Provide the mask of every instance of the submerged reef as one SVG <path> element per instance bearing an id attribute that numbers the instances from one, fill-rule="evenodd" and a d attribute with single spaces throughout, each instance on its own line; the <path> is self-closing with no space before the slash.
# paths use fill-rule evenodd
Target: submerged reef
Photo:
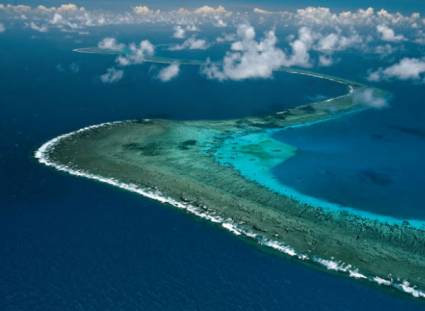
<path id="1" fill-rule="evenodd" d="M 231 120 L 205 120 L 183 121 L 156 119 L 146 119 L 107 123 L 88 127 L 53 139 L 37 149 L 36 156 L 40 162 L 71 174 L 90 178 L 129 190 L 174 206 L 216 223 L 236 234 L 251 239 L 305 262 L 313 263 L 320 267 L 340 272 L 352 277 L 399 289 L 416 297 L 425 298 L 425 228 L 400 221 L 390 221 L 355 213 L 348 209 L 331 210 L 301 202 L 241 173 L 228 158 L 243 156 L 253 174 L 261 174 L 295 154 L 293 147 L 274 140 L 271 134 L 274 130 L 311 124 L 361 111 L 368 108 L 352 98 L 354 93 L 363 91 L 366 87 L 355 82 L 301 70 L 283 69 L 288 72 L 313 76 L 347 85 L 348 93 L 342 96 L 292 108 L 263 117 L 249 117 Z M 171 59 L 159 58 L 158 62 L 176 62 Z M 376 96 L 386 96 L 382 91 L 374 89 Z M 196 65 L 196 61 L 182 61 L 181 63 Z"/>

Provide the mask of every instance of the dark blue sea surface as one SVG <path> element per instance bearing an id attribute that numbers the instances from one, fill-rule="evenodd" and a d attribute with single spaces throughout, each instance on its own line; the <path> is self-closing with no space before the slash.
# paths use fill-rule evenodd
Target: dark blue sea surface
<path id="1" fill-rule="evenodd" d="M 98 78 L 113 62 L 112 56 L 83 55 L 71 52 L 73 48 L 93 45 L 97 38 L 75 39 L 48 33 L 43 38 L 24 32 L 11 31 L 4 34 L 0 43 L 0 286 L 0 310 L 8 311 L 93 310 L 387 310 L 422 310 L 424 305 L 396 292 L 338 276 L 321 272 L 240 239 L 211 224 L 177 210 L 103 184 L 66 175 L 38 164 L 33 157 L 33 151 L 50 138 L 89 125 L 107 121 L 152 116 L 166 116 L 172 118 L 224 118 L 279 110 L 290 104 L 300 104 L 319 95 L 332 96 L 341 93 L 341 88 L 323 81 L 310 81 L 308 93 L 302 92 L 306 78 L 278 74 L 274 80 L 242 83 L 221 83 L 206 81 L 198 75 L 196 69 L 182 68 L 182 77 L 166 85 L 153 78 L 158 67 L 147 64 L 129 69 L 123 81 L 115 85 L 103 85 Z M 387 130 L 412 139 L 419 139 L 391 127 Z M 388 125 L 400 125 L 393 121 Z"/>
<path id="2" fill-rule="evenodd" d="M 425 219 L 424 193 L 425 173 L 425 108 L 423 100 L 425 93 L 424 85 L 413 85 L 406 83 L 394 83 L 385 86 L 392 92 L 393 99 L 387 108 L 380 110 L 371 110 L 311 126 L 286 130 L 278 133 L 275 137 L 298 148 L 297 155 L 275 168 L 274 172 L 281 182 L 303 193 L 334 203 L 384 215 L 394 216 L 403 219 Z"/>

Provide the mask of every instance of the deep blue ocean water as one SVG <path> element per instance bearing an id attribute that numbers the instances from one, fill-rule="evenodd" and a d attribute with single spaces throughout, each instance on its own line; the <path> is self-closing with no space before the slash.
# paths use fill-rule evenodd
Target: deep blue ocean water
<path id="1" fill-rule="evenodd" d="M 425 207 L 423 203 L 423 191 L 425 183 L 425 111 L 424 103 L 425 91 L 423 84 L 399 81 L 375 84 L 390 92 L 392 97 L 387 107 L 380 109 L 373 109 L 341 118 L 311 126 L 286 130 L 276 134 L 274 138 L 298 147 L 297 155 L 275 168 L 274 173 L 280 182 L 306 194 L 331 202 L 401 219 L 425 219 Z M 366 79 L 361 73 L 367 72 L 367 67 L 372 68 L 371 60 L 355 61 L 355 55 L 347 55 L 347 60 L 340 70 L 334 68 L 331 73 L 346 75 L 351 72 L 352 78 L 360 82 Z M 350 66 L 350 57 L 354 59 Z"/>
<path id="2" fill-rule="evenodd" d="M 425 219 L 425 207 L 423 203 L 423 185 L 425 185 L 425 127 L 423 122 L 425 115 L 423 100 L 425 93 L 422 86 L 394 87 L 393 89 L 395 97 L 390 107 L 382 111 L 368 111 L 313 126 L 287 130 L 276 135 L 277 138 L 298 148 L 297 155 L 275 168 L 274 172 L 281 182 L 294 188 L 303 193 L 335 203 L 404 219 Z"/>
<path id="3" fill-rule="evenodd" d="M 102 85 L 97 78 L 114 62 L 110 56 L 83 55 L 71 52 L 72 48 L 94 44 L 98 38 L 88 38 L 78 42 L 51 34 L 31 38 L 31 33 L 10 31 L 4 34 L 0 43 L 0 104 L 0 310 L 282 310 L 421 310 L 425 306 L 395 292 L 319 271 L 242 240 L 206 222 L 172 208 L 108 186 L 62 174 L 38 164 L 32 157 L 34 150 L 47 140 L 62 133 L 100 122 L 150 116 L 166 116 L 172 118 L 225 118 L 279 110 L 287 104 L 299 104 L 319 95 L 332 96 L 342 91 L 323 81 L 311 81 L 308 93 L 302 92 L 306 78 L 277 75 L 274 81 L 220 84 L 199 78 L 196 69 L 184 68 L 181 78 L 169 84 L 163 84 L 152 78 L 157 68 L 148 64 L 131 68 L 121 83 L 111 86 Z M 74 62 L 80 69 L 76 75 L 68 68 Z M 164 34 L 158 33 L 156 37 L 159 41 Z"/>

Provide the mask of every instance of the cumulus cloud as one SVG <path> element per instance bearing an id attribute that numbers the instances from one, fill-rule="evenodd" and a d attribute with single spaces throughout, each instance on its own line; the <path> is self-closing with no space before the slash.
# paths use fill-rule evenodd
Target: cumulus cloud
<path id="1" fill-rule="evenodd" d="M 217 37 L 215 41 L 218 43 L 231 42 L 236 40 L 237 39 L 236 34 L 232 33 L 225 33 L 218 37 Z"/>
<path id="2" fill-rule="evenodd" d="M 385 44 L 376 46 L 373 50 L 374 53 L 379 55 L 381 57 L 385 57 L 389 55 L 394 53 L 396 50 L 396 48 L 392 45 L 387 43 Z"/>
<path id="3" fill-rule="evenodd" d="M 0 33 L 5 32 L 6 28 L 5 28 L 4 24 L 0 23 Z"/>
<path id="4" fill-rule="evenodd" d="M 203 39 L 198 39 L 194 37 L 190 37 L 182 43 L 171 46 L 169 49 L 173 51 L 190 49 L 188 50 L 204 50 L 210 47 L 207 41 Z"/>
<path id="5" fill-rule="evenodd" d="M 340 33 L 330 33 L 319 38 L 317 45 L 315 49 L 322 52 L 328 53 L 332 53 L 336 51 L 341 51 L 354 46 L 362 43 L 362 38 L 356 33 L 352 34 L 348 36 L 345 36 Z"/>
<path id="6" fill-rule="evenodd" d="M 311 57 L 310 52 L 313 51 L 319 52 L 318 63 L 322 66 L 331 66 L 334 62 L 332 55 L 336 52 L 359 46 L 364 42 L 360 35 L 354 32 L 348 35 L 343 35 L 339 29 L 337 32 L 323 33 L 314 31 L 309 27 L 303 26 L 298 31 L 298 37 L 294 39 L 290 43 L 291 51 L 284 64 L 286 66 L 293 66 L 310 67 L 316 63 Z"/>
<path id="7" fill-rule="evenodd" d="M 162 82 L 167 82 L 177 77 L 180 71 L 180 67 L 179 64 L 175 63 L 174 63 L 164 68 L 159 72 L 158 77 Z"/>
<path id="8" fill-rule="evenodd" d="M 306 27 L 301 27 L 298 32 L 298 38 L 291 42 L 290 45 L 292 49 L 292 53 L 288 58 L 285 54 L 284 60 L 282 65 L 289 66 L 287 67 L 293 66 L 310 67 L 311 65 L 310 60 L 310 56 L 309 52 L 312 47 L 315 40 L 315 35 L 310 28 Z"/>
<path id="9" fill-rule="evenodd" d="M 133 12 L 138 15 L 146 15 L 154 12 L 147 6 L 141 5 L 139 6 L 137 6 L 133 7 Z"/>
<path id="10" fill-rule="evenodd" d="M 81 33 L 91 27 L 114 25 L 150 24 L 159 23 L 173 25 L 181 25 L 185 31 L 190 31 L 183 25 L 191 25 L 196 28 L 202 25 L 210 25 L 218 27 L 223 27 L 227 25 L 233 26 L 243 23 L 251 23 L 268 21 L 277 27 L 290 25 L 298 27 L 306 26 L 315 31 L 319 29 L 332 29 L 338 34 L 340 30 L 349 31 L 357 29 L 360 33 L 366 26 L 375 30 L 380 37 L 397 42 L 411 40 L 415 42 L 425 42 L 421 38 L 414 35 L 413 30 L 418 33 L 425 28 L 424 18 L 419 13 L 405 14 L 389 12 L 385 10 L 375 10 L 371 8 L 337 12 L 325 7 L 308 7 L 294 11 L 269 11 L 255 7 L 253 15 L 248 11 L 239 10 L 234 12 L 227 10 L 222 6 L 203 6 L 196 9 L 183 8 L 176 10 L 162 11 L 153 9 L 143 5 L 136 6 L 126 11 L 112 11 L 89 9 L 71 3 L 63 5 L 47 7 L 42 5 L 35 6 L 23 5 L 0 4 L 0 13 L 2 22 L 12 21 L 14 26 L 23 25 L 27 27 L 32 22 L 41 29 L 49 30 L 54 28 L 61 31 Z M 376 31 L 379 25 L 380 32 Z"/>
<path id="11" fill-rule="evenodd" d="M 174 27 L 174 32 L 173 37 L 178 39 L 182 39 L 185 38 L 186 34 L 186 32 L 184 28 L 180 25 L 178 25 Z"/>
<path id="12" fill-rule="evenodd" d="M 364 26 L 391 25 L 408 26 L 413 27 L 422 23 L 422 16 L 418 13 L 413 13 L 409 15 L 404 15 L 398 12 L 394 13 L 391 13 L 383 9 L 378 11 L 370 7 L 366 9 L 359 9 L 355 11 L 342 11 L 338 13 L 334 12 L 329 8 L 325 7 L 307 7 L 302 9 L 297 10 L 295 14 L 288 12 L 281 12 L 282 16 L 284 14 L 295 20 L 297 22 L 304 25 L 325 25 L 350 26 L 348 27 L 357 26 L 366 27 Z"/>
<path id="13" fill-rule="evenodd" d="M 393 29 L 385 25 L 378 25 L 376 28 L 381 37 L 381 38 L 384 41 L 395 42 L 401 41 L 406 39 L 405 38 L 403 35 L 396 35 Z"/>
<path id="14" fill-rule="evenodd" d="M 30 22 L 28 25 L 28 27 L 35 31 L 43 33 L 48 31 L 48 27 L 45 25 L 39 25 L 34 22 Z"/>
<path id="15" fill-rule="evenodd" d="M 324 66 L 331 66 L 334 62 L 332 55 L 336 52 L 345 50 L 354 47 L 361 45 L 363 41 L 360 35 L 356 33 L 351 34 L 347 36 L 343 35 L 339 32 L 331 33 L 326 34 L 314 33 L 311 36 L 315 42 L 310 48 L 323 54 L 319 55 L 319 65 Z"/>
<path id="16" fill-rule="evenodd" d="M 70 3 L 66 4 L 63 4 L 58 7 L 57 7 L 56 11 L 59 13 L 77 12 L 79 9 L 79 7 L 77 5 Z"/>
<path id="17" fill-rule="evenodd" d="M 139 44 L 131 43 L 127 45 L 119 42 L 115 38 L 109 37 L 103 39 L 98 43 L 98 47 L 102 49 L 115 51 L 119 53 L 115 60 L 116 64 L 121 67 L 140 64 L 144 62 L 146 57 L 151 56 L 155 53 L 155 48 L 153 44 L 147 40 L 142 40 Z M 124 75 L 124 71 L 122 69 L 118 69 L 113 67 L 107 69 L 106 73 L 100 76 L 101 81 L 105 83 L 113 83 L 117 82 L 122 79 Z"/>
<path id="18" fill-rule="evenodd" d="M 327 66 L 331 66 L 334 62 L 333 58 L 331 56 L 327 55 L 320 55 L 319 58 L 319 65 L 322 66 L 326 67 Z"/>
<path id="19" fill-rule="evenodd" d="M 267 15 L 275 13 L 279 13 L 280 12 L 275 12 L 259 8 L 255 7 L 253 10 L 254 13 L 259 14 L 263 14 Z"/>
<path id="20" fill-rule="evenodd" d="M 218 17 L 215 18 L 215 23 L 214 21 L 213 26 L 220 28 L 222 28 L 227 27 L 227 23 L 222 19 Z"/>
<path id="21" fill-rule="evenodd" d="M 112 37 L 107 37 L 103 39 L 98 43 L 98 47 L 102 49 L 114 51 L 122 51 L 125 47 L 125 45 L 121 43 L 118 43 L 116 39 Z"/>
<path id="22" fill-rule="evenodd" d="M 189 23 L 185 24 L 179 24 L 173 27 L 174 30 L 173 37 L 177 39 L 184 39 L 186 36 L 188 32 L 195 32 L 199 31 L 199 28 L 193 23 Z"/>
<path id="23" fill-rule="evenodd" d="M 425 60 L 416 58 L 404 58 L 399 62 L 386 68 L 381 68 L 369 74 L 368 79 L 370 81 L 378 81 L 391 79 L 408 80 L 419 80 L 423 78 L 425 71 Z"/>
<path id="24" fill-rule="evenodd" d="M 231 50 L 227 52 L 223 60 L 223 64 L 220 65 L 208 62 L 202 70 L 207 77 L 220 80 L 232 79 L 233 80 L 238 80 L 250 78 L 268 78 L 272 76 L 273 71 L 278 69 L 285 63 L 285 55 L 282 50 L 276 47 L 277 40 L 274 31 L 267 32 L 262 40 L 258 42 L 255 39 L 255 29 L 249 25 L 243 24 L 238 27 L 237 33 L 239 40 L 234 42 L 231 46 Z"/>
<path id="25" fill-rule="evenodd" d="M 115 61 L 121 66 L 127 66 L 131 65 L 140 64 L 144 62 L 146 56 L 152 56 L 155 51 L 155 47 L 147 40 L 143 40 L 138 44 L 132 43 L 128 45 L 128 52 L 124 54 L 119 55 Z"/>
<path id="26" fill-rule="evenodd" d="M 388 105 L 388 101 L 387 100 L 382 94 L 378 94 L 377 91 L 371 88 L 365 88 L 367 89 L 362 89 L 355 91 L 353 95 L 353 99 L 355 103 L 360 104 L 374 108 L 379 109 L 386 107 Z"/>
<path id="27" fill-rule="evenodd" d="M 93 9 L 89 9 L 73 4 L 68 4 L 48 7 L 41 5 L 36 6 L 4 4 L 0 4 L 0 12 L 1 18 L 10 19 L 15 25 L 19 25 L 20 22 L 26 26 L 32 22 L 36 23 L 39 27 L 55 28 L 67 32 L 79 32 L 84 29 L 91 27 L 95 27 L 111 25 L 122 25 L 145 24 L 162 23 L 174 25 L 179 24 L 187 25 L 186 31 L 191 31 L 197 29 L 197 25 L 207 23 L 214 25 L 220 25 L 227 24 L 226 19 L 230 18 L 231 13 L 221 6 L 215 7 L 205 6 L 192 10 L 184 9 L 165 11 L 155 10 L 143 5 L 133 7 L 130 11 L 110 11 Z"/>
<path id="28" fill-rule="evenodd" d="M 234 40 L 229 51 L 226 54 L 221 65 L 216 63 L 207 62 L 202 71 L 207 77 L 221 80 L 230 79 L 236 80 L 250 78 L 270 78 L 273 72 L 283 66 L 288 67 L 296 66 L 301 67 L 310 67 L 317 63 L 322 66 L 329 66 L 333 64 L 334 60 L 332 56 L 336 51 L 341 51 L 356 46 L 362 43 L 362 38 L 355 32 L 349 35 L 344 35 L 340 32 L 322 34 L 313 30 L 309 27 L 300 27 L 296 36 L 289 36 L 289 48 L 283 50 L 277 47 L 277 39 L 274 30 L 267 31 L 262 41 L 256 41 L 255 36 L 255 29 L 251 26 L 247 24 L 242 24 L 238 26 L 236 38 L 232 35 L 217 38 L 217 42 L 224 42 L 230 40 Z M 319 52 L 319 56 L 317 60 L 312 58 L 311 53 L 313 51 Z"/>
<path id="29" fill-rule="evenodd" d="M 221 5 L 216 7 L 216 8 L 206 5 L 205 5 L 194 10 L 194 13 L 199 14 L 225 14 L 229 12 L 222 6 Z"/>
<path id="30" fill-rule="evenodd" d="M 123 78 L 124 74 L 123 70 L 119 70 L 113 67 L 107 69 L 106 73 L 100 76 L 101 81 L 104 83 L 110 84 L 115 83 L 119 81 Z"/>

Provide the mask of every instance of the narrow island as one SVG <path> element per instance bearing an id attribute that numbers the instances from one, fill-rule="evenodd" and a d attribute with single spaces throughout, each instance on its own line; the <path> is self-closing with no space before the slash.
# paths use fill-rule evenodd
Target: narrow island
<path id="1" fill-rule="evenodd" d="M 182 121 L 158 119 L 146 119 L 114 122 L 91 126 L 57 137 L 47 142 L 36 151 L 35 156 L 43 164 L 74 175 L 89 178 L 141 194 L 146 197 L 171 205 L 218 224 L 236 235 L 247 238 L 304 262 L 354 278 L 397 289 L 418 298 L 425 298 L 425 228 L 422 221 L 405 221 L 384 216 L 365 213 L 352 208 L 326 208 L 303 202 L 276 189 L 267 178 L 271 168 L 294 155 L 293 147 L 274 140 L 272 135 L 275 131 L 290 127 L 304 126 L 368 109 L 354 98 L 356 93 L 368 87 L 355 82 L 302 70 L 281 69 L 291 73 L 308 75 L 346 85 L 348 90 L 345 95 L 288 109 L 271 115 L 259 117 L 254 116 L 231 120 L 204 120 Z M 200 61 L 189 61 L 151 57 L 147 61 L 163 63 L 178 62 L 189 65 L 199 65 Z M 96 48 L 86 48 L 77 52 L 96 53 Z M 385 96 L 384 92 L 374 89 L 376 96 Z"/>

